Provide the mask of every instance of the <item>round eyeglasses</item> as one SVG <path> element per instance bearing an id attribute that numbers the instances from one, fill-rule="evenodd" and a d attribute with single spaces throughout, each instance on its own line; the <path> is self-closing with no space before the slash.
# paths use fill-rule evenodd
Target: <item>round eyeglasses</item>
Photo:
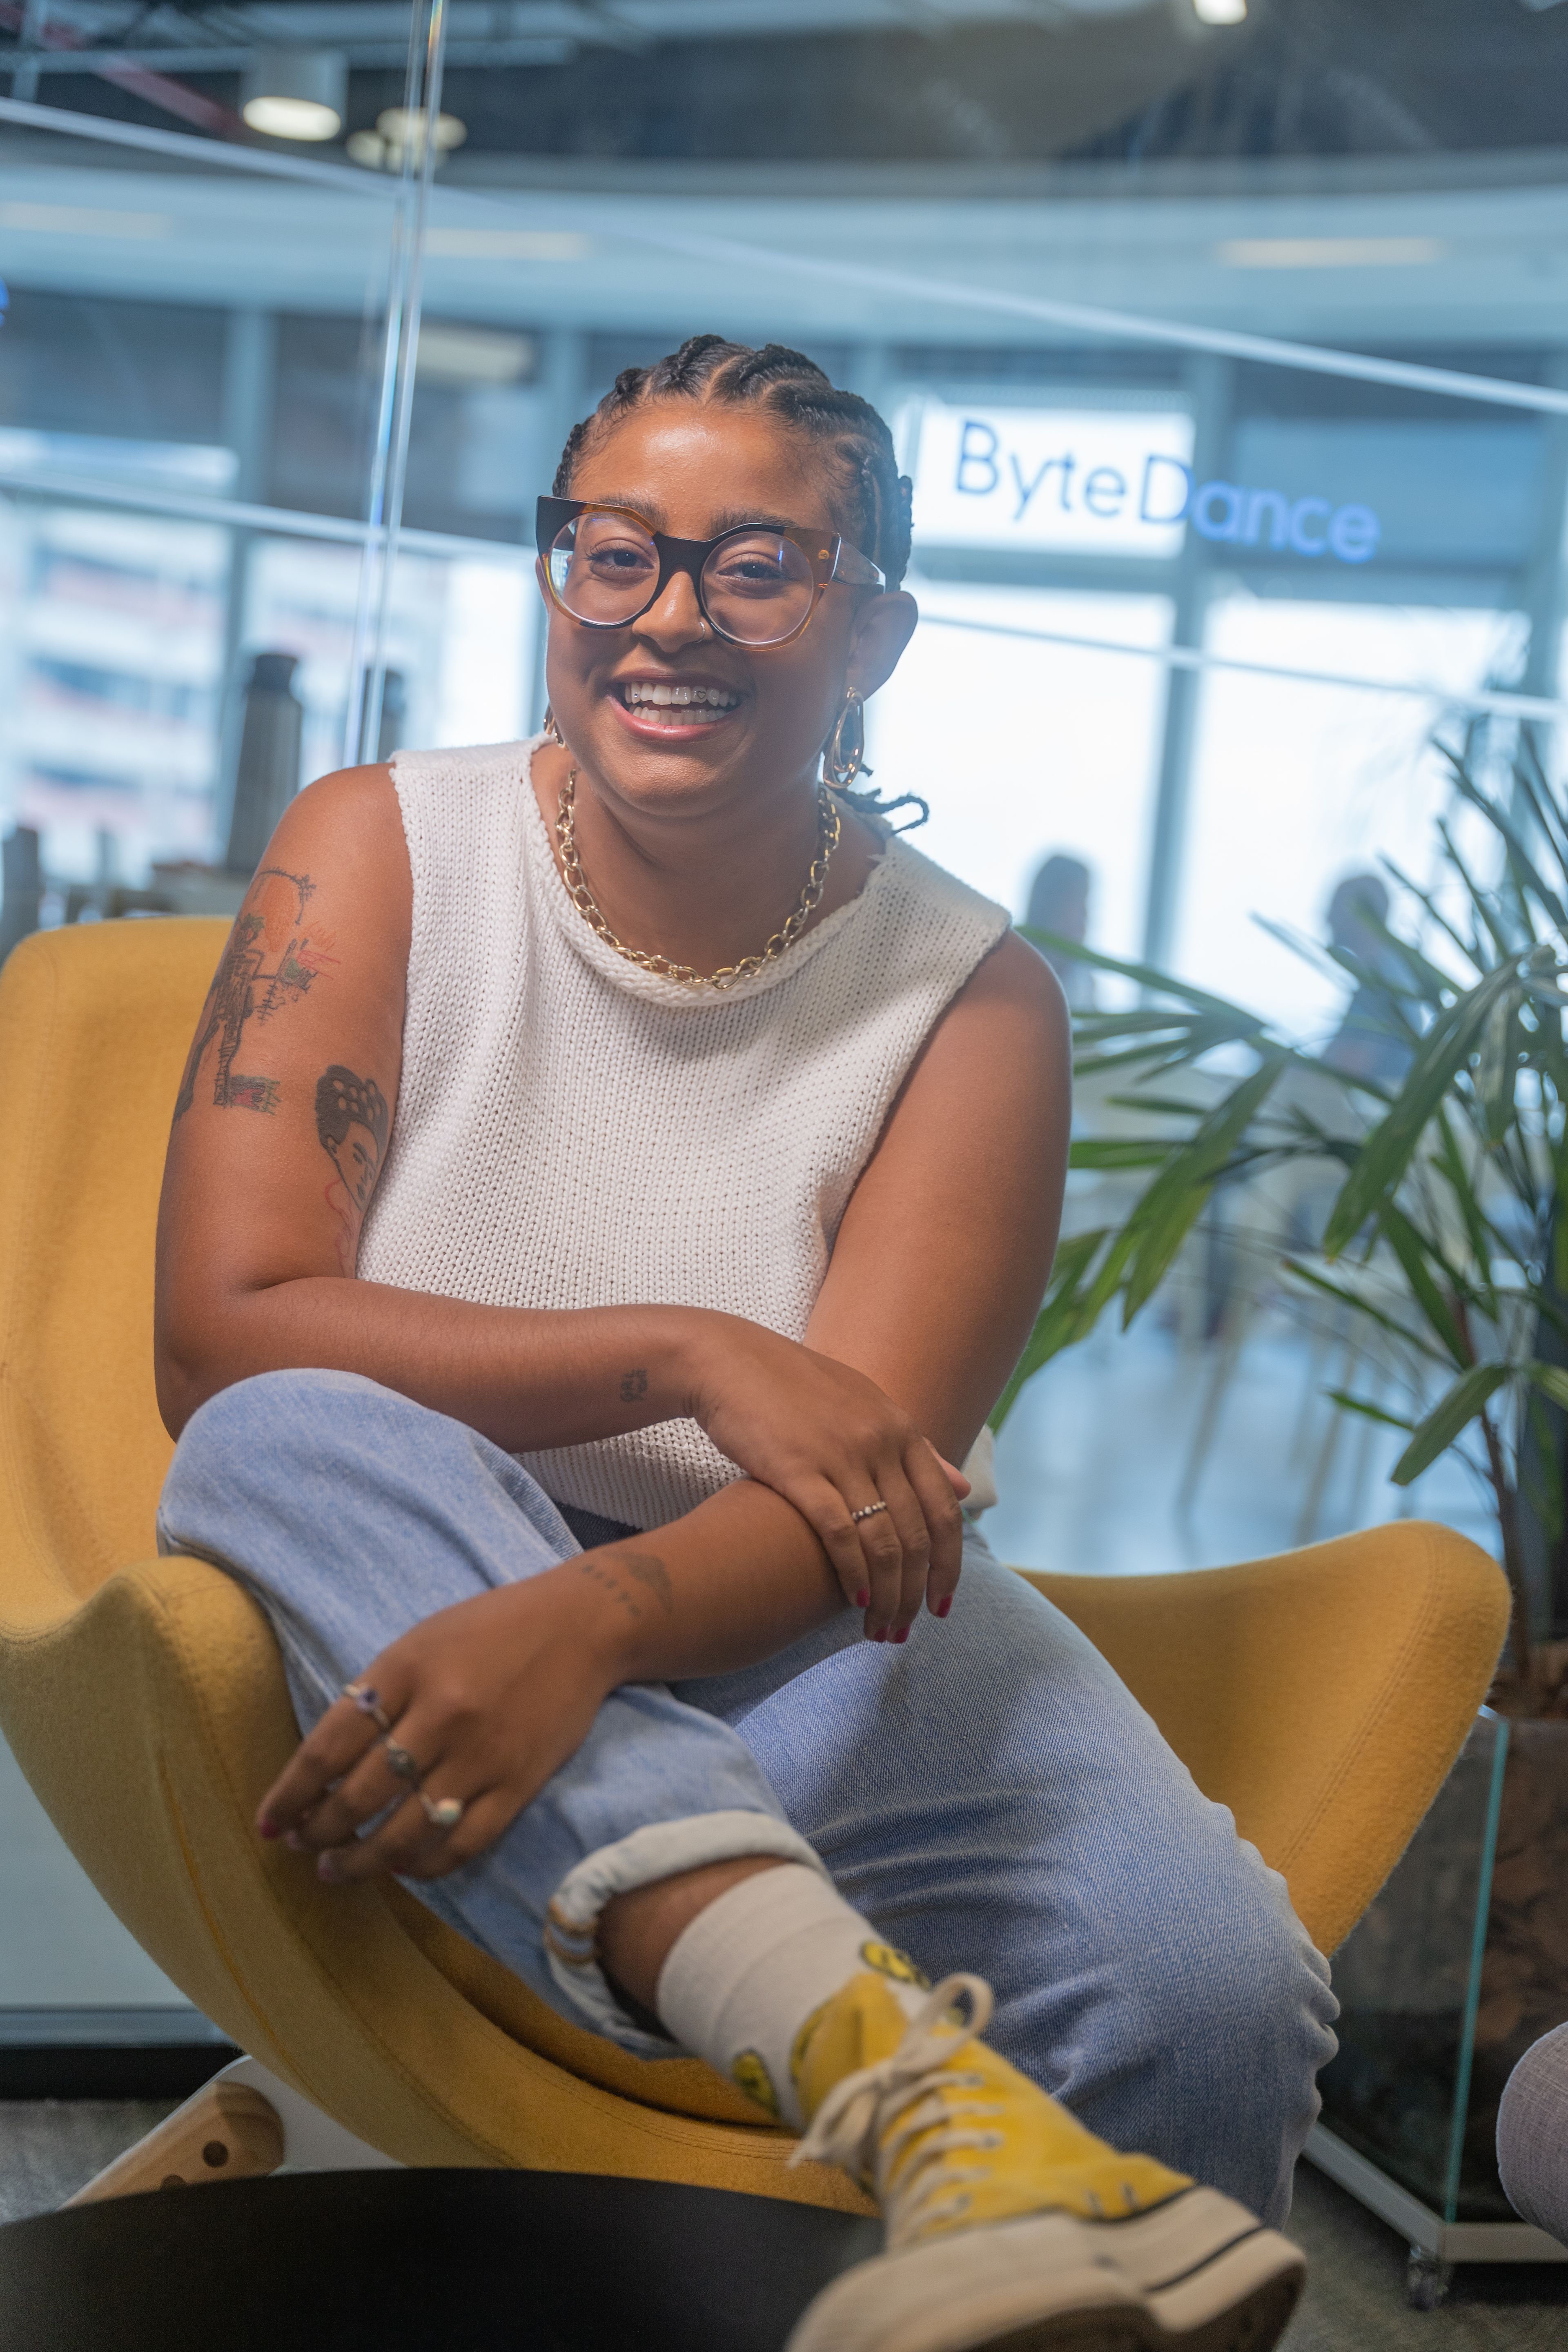
<path id="1" fill-rule="evenodd" d="M 689 541 L 657 531 L 630 509 L 542 497 L 538 500 L 537 541 L 552 600 L 567 615 L 587 627 L 626 627 L 651 608 L 674 573 L 683 572 L 692 580 L 699 608 L 716 635 L 738 645 L 762 648 L 786 644 L 805 629 L 822 591 L 835 581 L 855 588 L 884 588 L 884 574 L 840 535 L 754 523 L 735 527 L 709 541 Z"/>

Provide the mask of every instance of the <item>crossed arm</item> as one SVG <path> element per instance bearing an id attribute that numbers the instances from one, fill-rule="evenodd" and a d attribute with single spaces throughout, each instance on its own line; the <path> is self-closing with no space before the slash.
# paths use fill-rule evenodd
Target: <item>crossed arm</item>
<path id="1" fill-rule="evenodd" d="M 207 1395 L 263 1370 L 317 1365 L 360 1372 L 470 1424 L 510 1451 L 572 1444 L 690 1413 L 747 1475 L 679 1521 L 426 1621 L 374 1664 L 374 1675 L 416 1755 L 463 1739 L 476 1792 L 458 1832 L 433 1842 L 413 1805 L 342 1860 L 342 1875 L 379 1867 L 435 1874 L 480 1851 L 578 1744 L 604 1695 L 620 1682 L 699 1676 L 773 1654 L 847 1603 L 862 1607 L 870 1637 L 901 1639 L 922 1601 L 943 1615 L 956 1591 L 962 1535 L 953 1475 L 1027 1335 L 1054 1250 L 1068 1131 L 1066 1024 L 1054 980 L 1033 950 L 1009 939 L 981 965 L 927 1041 L 847 1211 L 804 1348 L 742 1319 L 699 1309 L 642 1306 L 550 1313 L 488 1307 L 355 1279 L 356 1246 L 396 1115 L 412 889 L 396 801 L 384 768 L 328 777 L 291 804 L 248 895 L 204 1010 L 177 1100 L 160 1219 L 157 1342 L 159 1402 L 174 1434 Z M 325 1850 L 384 1801 L 363 1717 L 331 1709 L 267 1801 L 269 1822 Z M 879 1493 L 890 1510 L 858 1529 L 850 1508 Z"/>

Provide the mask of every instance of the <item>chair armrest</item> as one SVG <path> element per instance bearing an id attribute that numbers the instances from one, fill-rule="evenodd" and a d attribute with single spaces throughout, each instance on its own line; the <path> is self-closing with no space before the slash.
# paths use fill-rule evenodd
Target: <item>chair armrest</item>
<path id="1" fill-rule="evenodd" d="M 1088 1634 L 1146 1708 L 1205 1793 L 1232 1810 L 1239 1831 L 1288 1881 L 1295 1908 L 1321 1949 L 1330 1953 L 1343 1940 L 1394 1867 L 1448 1771 L 1489 1685 L 1508 1623 L 1508 1586 L 1496 1562 L 1468 1539 L 1436 1524 L 1406 1520 L 1252 1563 L 1190 1574 L 1146 1577 L 1068 1577 L 1028 1571 L 1029 1580 Z"/>

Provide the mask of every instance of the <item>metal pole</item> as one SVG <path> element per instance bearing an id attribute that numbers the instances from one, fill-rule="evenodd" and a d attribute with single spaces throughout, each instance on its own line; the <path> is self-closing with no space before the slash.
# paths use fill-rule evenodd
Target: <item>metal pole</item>
<path id="1" fill-rule="evenodd" d="M 425 226 L 437 151 L 435 130 L 439 111 L 447 26 L 446 0 L 417 0 L 412 16 L 404 103 L 408 119 L 423 122 L 423 137 L 405 146 L 390 257 L 381 388 L 366 513 L 369 533 L 362 563 L 352 653 L 345 733 L 345 764 L 374 761 L 379 741 L 385 662 L 385 634 L 404 498 L 417 351 Z"/>
<path id="2" fill-rule="evenodd" d="M 1169 670 L 1158 781 L 1152 828 L 1142 960 L 1160 970 L 1167 966 L 1173 950 L 1190 796 L 1192 755 L 1201 683 L 1198 672 L 1173 667 Z M 1209 354 L 1196 354 L 1186 362 L 1183 374 L 1194 417 L 1193 467 L 1194 488 L 1223 474 L 1230 439 L 1233 362 Z M 1175 568 L 1173 645 L 1195 651 L 1201 649 L 1210 583 L 1206 544 L 1188 524 Z"/>

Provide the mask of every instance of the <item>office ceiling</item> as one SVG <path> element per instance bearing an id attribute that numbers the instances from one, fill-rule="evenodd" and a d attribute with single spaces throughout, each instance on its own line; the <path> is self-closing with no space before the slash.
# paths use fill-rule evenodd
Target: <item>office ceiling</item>
<path id="1" fill-rule="evenodd" d="M 1436 153 L 1561 146 L 1568 116 L 1568 7 L 1530 0 L 1251 0 L 1243 24 L 1204 27 L 1195 0 L 450 0 L 446 102 L 468 130 L 452 174 L 509 157 L 821 165 L 951 163 L 1001 166 L 1068 159 L 1119 162 Z M 258 47 L 308 44 L 342 49 L 350 62 L 349 131 L 399 101 L 410 13 L 403 0 L 0 0 L 0 85 L 28 16 L 46 47 L 15 69 L 16 93 L 84 111 L 238 137 L 239 73 Z"/>

